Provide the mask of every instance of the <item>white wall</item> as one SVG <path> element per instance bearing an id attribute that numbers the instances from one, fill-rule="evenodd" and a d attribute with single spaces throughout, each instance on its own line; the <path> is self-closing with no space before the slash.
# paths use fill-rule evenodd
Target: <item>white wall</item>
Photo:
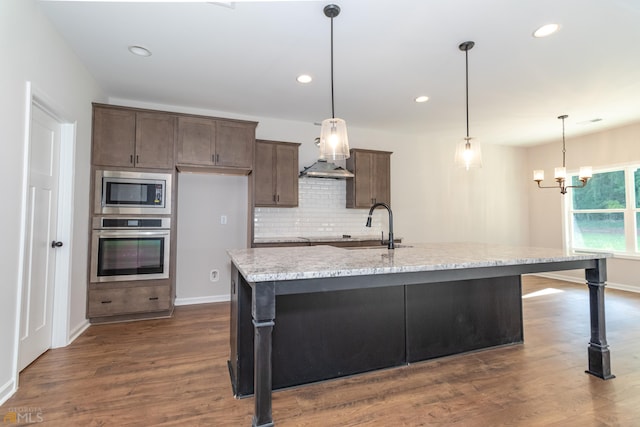
<path id="1" fill-rule="evenodd" d="M 70 334 L 85 324 L 87 243 L 91 112 L 91 101 L 100 101 L 102 94 L 92 77 L 42 14 L 34 0 L 1 0 L 0 5 L 0 55 L 2 62 L 0 70 L 0 115 L 2 122 L 0 129 L 0 181 L 6 184 L 3 189 L 3 208 L 0 214 L 0 227 L 3 243 L 0 247 L 1 295 L 3 306 L 0 314 L 0 403 L 14 390 L 16 377 L 13 366 L 18 288 L 21 211 L 25 150 L 25 112 L 27 104 L 25 98 L 27 81 L 31 81 L 35 89 L 65 114 L 65 119 L 77 122 L 73 201 L 74 205 L 74 218 L 71 242 L 67 242 L 73 248 L 71 261 Z"/>
<path id="2" fill-rule="evenodd" d="M 529 192 L 531 212 L 530 230 L 531 244 L 535 246 L 561 248 L 564 244 L 562 236 L 562 197 L 570 197 L 570 193 L 564 196 L 554 189 L 539 190 L 531 179 L 533 169 L 545 169 L 546 185 L 552 185 L 553 168 L 562 164 L 561 137 L 555 142 L 528 148 L 527 153 L 529 163 L 525 172 L 529 178 Z M 640 122 L 610 130 L 571 138 L 571 127 L 566 128 L 566 146 L 567 170 L 575 172 L 582 165 L 590 165 L 594 168 L 640 162 Z M 640 260 L 618 259 L 610 259 L 607 264 L 608 270 L 608 284 L 612 287 L 640 292 L 640 277 L 637 273 L 640 266 Z M 562 272 L 566 279 L 584 281 L 584 271 Z"/>
<path id="3" fill-rule="evenodd" d="M 247 228 L 248 180 L 247 176 L 236 176 L 180 173 L 178 177 L 178 197 L 176 301 L 177 305 L 228 300 L 231 275 L 229 258 L 226 249 L 246 248 Z M 219 281 L 211 282 L 209 278 L 211 269 L 219 270 Z M 226 216 L 226 224 L 221 223 L 221 216 Z"/>

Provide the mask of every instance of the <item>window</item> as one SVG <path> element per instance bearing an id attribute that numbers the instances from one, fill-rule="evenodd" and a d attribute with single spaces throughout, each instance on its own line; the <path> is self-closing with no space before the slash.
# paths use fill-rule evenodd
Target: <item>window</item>
<path id="1" fill-rule="evenodd" d="M 618 168 L 595 171 L 592 178 L 584 188 L 575 188 L 571 190 L 565 201 L 565 220 L 568 245 L 571 249 L 580 250 L 601 250 L 623 255 L 640 256 L 640 176 L 639 165 Z M 580 185 L 577 175 L 571 175 L 572 185 Z"/>

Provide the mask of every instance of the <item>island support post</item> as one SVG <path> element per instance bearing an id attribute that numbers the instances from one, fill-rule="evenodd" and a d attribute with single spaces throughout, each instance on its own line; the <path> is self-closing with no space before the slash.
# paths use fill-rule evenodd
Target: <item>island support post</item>
<path id="1" fill-rule="evenodd" d="M 585 269 L 585 276 L 589 290 L 590 300 L 590 321 L 591 333 L 590 342 L 588 348 L 588 368 L 586 372 L 603 379 L 607 379 L 616 378 L 611 373 L 609 348 L 606 337 L 605 310 L 605 305 L 604 294 L 606 278 L 606 259 L 598 259 L 596 262 L 596 267 L 591 269 Z"/>
<path id="2" fill-rule="evenodd" d="M 254 329 L 254 397 L 255 408 L 252 427 L 270 427 L 274 426 L 272 415 L 272 334 L 275 317 L 275 282 L 262 282 L 257 285 L 252 283 L 252 314 Z"/>

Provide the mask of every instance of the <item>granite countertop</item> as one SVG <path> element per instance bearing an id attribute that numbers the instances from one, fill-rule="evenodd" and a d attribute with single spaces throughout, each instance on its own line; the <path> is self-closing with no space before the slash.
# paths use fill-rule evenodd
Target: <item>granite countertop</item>
<path id="1" fill-rule="evenodd" d="M 229 257 L 248 282 L 293 280 L 319 278 L 428 271 L 544 263 L 608 258 L 611 254 L 599 253 L 575 253 L 558 249 L 527 247 L 517 247 L 491 244 L 469 243 L 436 243 L 426 244 L 401 245 L 393 251 L 383 248 L 341 248 L 323 245 L 314 246 L 228 250 Z"/>

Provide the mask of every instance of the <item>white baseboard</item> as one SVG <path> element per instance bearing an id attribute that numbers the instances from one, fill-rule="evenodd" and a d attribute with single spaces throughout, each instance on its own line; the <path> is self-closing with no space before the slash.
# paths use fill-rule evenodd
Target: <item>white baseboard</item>
<path id="1" fill-rule="evenodd" d="M 223 302 L 230 302 L 230 295 L 215 295 L 213 296 L 196 297 L 184 298 L 176 298 L 174 302 L 175 306 L 191 305 L 198 304 L 210 303 Z"/>
<path id="2" fill-rule="evenodd" d="M 74 340 L 80 336 L 85 330 L 89 328 L 90 324 L 89 320 L 85 318 L 84 322 L 82 322 L 72 330 L 70 332 L 69 340 L 67 344 L 67 345 L 71 344 Z"/>
<path id="3" fill-rule="evenodd" d="M 0 405 L 4 404 L 15 392 L 16 390 L 16 384 L 14 379 L 12 379 L 5 383 L 4 385 L 0 386 Z"/>
<path id="4" fill-rule="evenodd" d="M 578 278 L 571 276 L 554 273 L 537 273 L 532 275 L 536 276 L 545 277 L 558 280 L 581 284 L 586 284 L 586 279 Z M 640 293 L 640 289 L 639 287 L 623 284 L 607 281 L 605 286 L 608 288 L 636 293 Z"/>

